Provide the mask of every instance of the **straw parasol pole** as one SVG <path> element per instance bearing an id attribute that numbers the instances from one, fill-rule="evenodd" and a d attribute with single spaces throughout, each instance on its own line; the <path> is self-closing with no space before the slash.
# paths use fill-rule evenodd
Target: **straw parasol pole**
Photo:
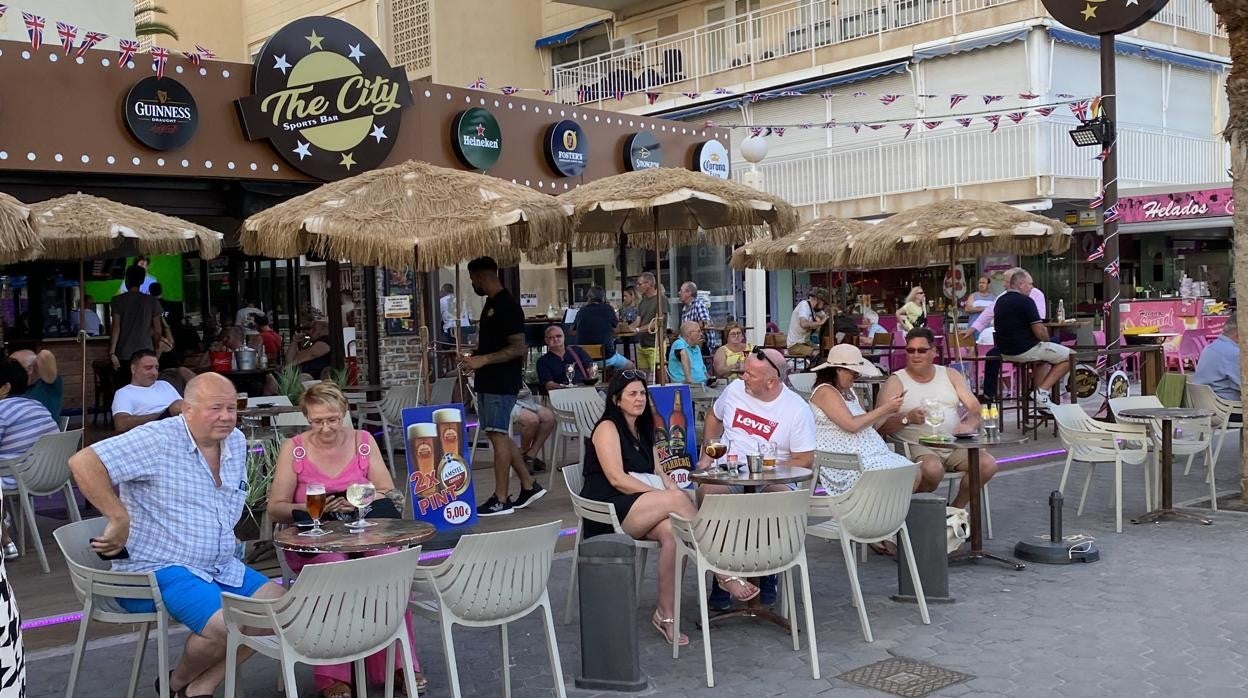
<path id="1" fill-rule="evenodd" d="M 85 262 L 88 258 L 167 254 L 196 252 L 204 259 L 212 259 L 220 254 L 222 235 L 210 229 L 181 219 L 99 197 L 76 193 L 30 205 L 31 219 L 39 232 L 42 248 L 37 258 L 53 260 L 77 260 L 79 264 L 79 331 L 76 340 L 81 346 L 82 404 L 84 427 L 86 419 L 87 360 L 85 322 Z"/>
<path id="2" fill-rule="evenodd" d="M 622 243 L 627 246 L 654 250 L 657 281 L 662 283 L 659 253 L 663 246 L 698 244 L 741 244 L 760 238 L 763 224 L 769 226 L 773 235 L 786 235 L 797 226 L 797 216 L 792 206 L 782 199 L 736 182 L 678 168 L 653 168 L 607 177 L 584 184 L 557 197 L 574 208 L 574 228 L 567 237 L 537 239 L 538 244 L 566 244 L 576 249 L 610 249 Z M 664 309 L 660 303 L 656 312 L 656 377 L 662 373 L 664 341 Z"/>

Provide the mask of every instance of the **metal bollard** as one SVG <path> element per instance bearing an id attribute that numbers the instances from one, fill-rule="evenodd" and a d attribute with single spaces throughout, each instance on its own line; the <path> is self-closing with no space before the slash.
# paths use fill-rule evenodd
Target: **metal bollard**
<path id="1" fill-rule="evenodd" d="M 946 522 L 946 499 L 930 493 L 913 494 L 906 523 L 920 580 L 928 603 L 946 603 L 955 601 L 949 596 Z M 899 541 L 898 560 L 898 594 L 891 597 L 895 601 L 916 602 L 914 589 L 901 547 L 905 541 Z"/>
<path id="2" fill-rule="evenodd" d="M 636 548 L 632 537 L 619 534 L 609 534 L 594 537 L 582 542 L 577 562 L 578 572 L 581 650 L 581 674 L 575 678 L 575 685 L 580 689 L 631 692 L 642 691 L 648 684 L 640 671 L 637 612 L 638 596 L 635 584 L 636 568 Z"/>

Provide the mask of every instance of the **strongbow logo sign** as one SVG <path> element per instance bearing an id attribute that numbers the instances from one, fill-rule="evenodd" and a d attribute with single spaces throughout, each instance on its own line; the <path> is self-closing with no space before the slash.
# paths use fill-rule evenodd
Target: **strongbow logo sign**
<path id="1" fill-rule="evenodd" d="M 568 177 L 577 176 L 583 171 L 587 161 L 588 145 L 583 129 L 577 122 L 570 120 L 562 120 L 552 125 L 547 129 L 544 146 L 544 152 L 547 162 L 556 174 Z"/>
<path id="2" fill-rule="evenodd" d="M 717 140 L 710 140 L 697 145 L 694 152 L 694 170 L 723 179 L 729 179 L 729 160 L 727 148 Z"/>
<path id="3" fill-rule="evenodd" d="M 268 139 L 281 156 L 295 168 L 320 179 L 334 180 L 378 167 L 389 154 L 400 128 L 402 109 L 413 102 L 404 69 L 392 67 L 370 38 L 348 23 L 327 17 L 312 17 L 293 21 L 271 37 L 257 56 L 253 69 L 253 95 L 236 101 L 244 131 L 249 140 Z"/>
<path id="4" fill-rule="evenodd" d="M 757 436 L 769 441 L 779 423 L 738 408 L 735 410 L 732 422 L 732 426 L 740 429 L 749 434 Z"/>
<path id="5" fill-rule="evenodd" d="M 502 142 L 501 129 L 497 121 L 488 110 L 480 108 L 471 108 L 457 114 L 452 121 L 451 134 L 453 150 L 462 163 L 473 169 L 484 171 L 495 165 L 501 154 Z"/>
<path id="6" fill-rule="evenodd" d="M 140 143 L 157 150 L 170 150 L 184 145 L 193 135 L 198 124 L 198 111 L 194 98 L 182 84 L 171 78 L 150 76 L 141 80 L 130 89 L 124 101 L 124 120 L 128 130 Z"/>
<path id="7" fill-rule="evenodd" d="M 655 136 L 648 132 L 637 132 L 626 138 L 624 148 L 624 162 L 626 169 L 631 171 L 662 167 L 662 156 L 661 145 Z"/>

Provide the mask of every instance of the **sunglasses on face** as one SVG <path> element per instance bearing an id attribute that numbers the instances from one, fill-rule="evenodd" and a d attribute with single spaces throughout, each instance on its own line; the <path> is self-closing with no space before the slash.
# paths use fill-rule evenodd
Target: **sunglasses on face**
<path id="1" fill-rule="evenodd" d="M 779 379 L 781 376 L 781 372 L 779 368 L 768 356 L 762 348 L 755 348 L 752 354 L 758 359 L 766 362 L 770 366 L 771 366 L 776 373 Z"/>
<path id="2" fill-rule="evenodd" d="M 911 355 L 918 354 L 922 355 L 931 352 L 931 347 L 906 347 L 905 349 L 906 353 Z"/>

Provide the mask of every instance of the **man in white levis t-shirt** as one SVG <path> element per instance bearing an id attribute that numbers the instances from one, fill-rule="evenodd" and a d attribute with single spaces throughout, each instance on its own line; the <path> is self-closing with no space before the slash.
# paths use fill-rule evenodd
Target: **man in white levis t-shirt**
<path id="1" fill-rule="evenodd" d="M 816 430 L 812 411 L 808 403 L 785 385 L 787 365 L 782 355 L 775 349 L 759 349 L 747 355 L 742 379 L 728 385 L 707 414 L 704 433 L 706 443 L 718 438 L 728 446 L 728 453 L 737 455 L 743 465 L 747 455 L 763 453 L 766 445 L 775 446 L 777 464 L 795 467 L 812 468 L 816 446 Z M 764 605 L 774 604 L 776 597 L 776 577 L 771 576 L 760 579 L 761 600 Z M 712 609 L 723 609 L 731 605 L 730 595 L 714 584 L 708 603 Z M 742 491 L 740 487 L 721 485 L 700 485 L 699 496 Z M 704 452 L 696 466 L 700 471 L 711 467 L 711 459 Z M 772 485 L 764 490 L 779 491 L 795 488 L 796 485 Z"/>

